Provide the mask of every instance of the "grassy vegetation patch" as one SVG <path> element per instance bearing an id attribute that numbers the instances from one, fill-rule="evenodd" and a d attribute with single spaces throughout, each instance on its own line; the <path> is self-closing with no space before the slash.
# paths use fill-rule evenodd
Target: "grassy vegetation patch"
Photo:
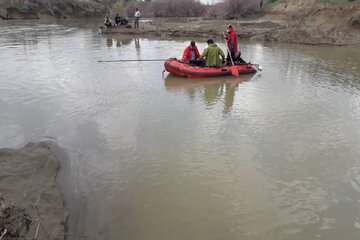
<path id="1" fill-rule="evenodd" d="M 15 3 L 17 4 L 13 4 L 11 7 L 16 10 L 18 11 L 22 11 L 23 10 L 23 6 L 19 3 Z"/>
<path id="2" fill-rule="evenodd" d="M 271 0 L 267 2 L 264 6 L 264 11 L 270 10 L 276 6 L 278 1 L 279 0 Z"/>
<path id="3" fill-rule="evenodd" d="M 125 2 L 120 1 L 116 2 L 112 7 L 112 9 L 115 13 L 119 13 L 121 15 L 126 15 L 126 7 L 124 3 Z"/>

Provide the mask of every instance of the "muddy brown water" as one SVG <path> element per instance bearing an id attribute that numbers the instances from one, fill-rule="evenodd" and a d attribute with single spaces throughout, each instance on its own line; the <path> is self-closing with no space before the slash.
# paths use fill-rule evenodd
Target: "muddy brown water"
<path id="1" fill-rule="evenodd" d="M 262 65 L 264 70 L 259 74 L 206 80 L 188 80 L 166 75 L 162 78 L 163 62 L 98 63 L 97 60 L 120 59 L 145 59 L 179 57 L 189 41 L 181 39 L 156 39 L 98 35 L 96 27 L 42 22 L 11 22 L 1 21 L 0 26 L 0 147 L 18 147 L 30 141 L 49 139 L 57 142 L 69 156 L 70 161 L 66 175 L 75 197 L 66 203 L 70 213 L 68 232 L 86 235 L 91 239 L 130 239 L 135 240 L 182 239 L 250 239 L 360 239 L 360 49 L 261 43 L 241 43 L 241 50 L 245 59 Z M 205 43 L 198 43 L 200 49 L 205 48 Z"/>

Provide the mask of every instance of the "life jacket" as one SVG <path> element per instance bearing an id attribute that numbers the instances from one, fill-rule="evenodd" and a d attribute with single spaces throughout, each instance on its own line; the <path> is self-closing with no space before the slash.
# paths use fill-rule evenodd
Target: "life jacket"
<path id="1" fill-rule="evenodd" d="M 230 51 L 233 52 L 238 52 L 238 45 L 237 36 L 235 30 L 232 28 L 230 28 L 228 33 L 229 33 L 228 39 L 227 40 L 227 44 L 229 48 Z"/>
<path id="2" fill-rule="evenodd" d="M 197 46 L 193 46 L 193 48 L 192 50 L 191 48 L 190 44 L 184 51 L 182 58 L 183 63 L 184 62 L 187 63 L 191 60 L 192 55 L 191 54 L 192 51 L 193 50 L 195 54 L 195 59 L 196 59 L 200 58 L 200 54 L 198 50 Z"/>

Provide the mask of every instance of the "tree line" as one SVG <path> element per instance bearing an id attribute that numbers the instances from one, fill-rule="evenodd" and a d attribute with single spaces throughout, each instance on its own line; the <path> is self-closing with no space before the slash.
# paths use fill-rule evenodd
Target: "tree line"
<path id="1" fill-rule="evenodd" d="M 131 0 L 117 0 L 112 7 L 112 13 L 118 13 L 124 16 L 132 17 L 135 8 L 139 8 L 143 17 L 211 17 L 234 18 L 246 17 L 250 15 L 258 13 L 264 1 L 262 0 L 226 0 L 210 5 L 201 3 L 199 0 L 145 0 L 141 1 Z"/>
<path id="2" fill-rule="evenodd" d="M 142 17 L 209 17 L 232 18 L 241 18 L 259 12 L 259 5 L 262 0 L 224 0 L 215 4 L 204 4 L 198 0 L 0 0 L 0 8 L 6 9 L 9 8 L 21 12 L 25 12 L 30 10 L 39 11 L 62 18 L 67 15 L 72 16 L 78 13 L 79 17 L 86 16 L 91 16 L 94 14 L 103 14 L 110 8 L 110 15 L 118 13 L 125 17 L 133 17 L 135 7 L 140 9 Z M 263 0 L 266 1 L 277 1 L 275 0 Z"/>

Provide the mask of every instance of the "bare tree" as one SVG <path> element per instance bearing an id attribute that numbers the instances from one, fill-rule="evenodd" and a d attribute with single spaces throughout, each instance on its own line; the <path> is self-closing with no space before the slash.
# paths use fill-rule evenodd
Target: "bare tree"
<path id="1" fill-rule="evenodd" d="M 196 17 L 203 16 L 206 11 L 206 6 L 200 2 L 195 0 L 154 0 L 153 3 L 154 14 L 155 16 L 166 17 Z"/>
<path id="2" fill-rule="evenodd" d="M 226 0 L 227 9 L 227 13 L 228 17 L 233 18 L 237 18 L 247 16 L 252 14 L 258 10 L 260 5 L 261 0 Z"/>

